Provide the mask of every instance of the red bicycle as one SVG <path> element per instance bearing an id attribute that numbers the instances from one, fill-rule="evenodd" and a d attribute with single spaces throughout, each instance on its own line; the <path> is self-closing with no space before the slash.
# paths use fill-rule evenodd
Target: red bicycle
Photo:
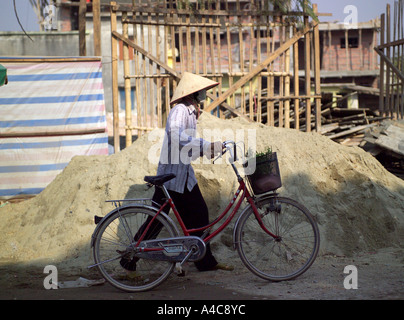
<path id="1" fill-rule="evenodd" d="M 229 151 L 230 155 L 229 161 L 237 177 L 239 187 L 226 208 L 213 222 L 199 229 L 187 229 L 184 224 L 164 184 L 176 176 L 172 175 L 150 176 L 144 178 L 146 182 L 162 189 L 166 197 L 165 203 L 160 206 L 148 199 L 109 200 L 117 207 L 102 218 L 95 217 L 96 228 L 92 236 L 92 244 L 95 264 L 89 267 L 97 266 L 103 277 L 114 286 L 125 291 L 134 292 L 149 290 L 161 284 L 172 272 L 177 264 L 179 268 L 187 261 L 191 262 L 199 260 L 205 255 L 207 243 L 217 236 L 222 230 L 228 226 L 240 209 L 242 204 L 246 204 L 239 215 L 233 229 L 233 244 L 245 266 L 254 274 L 266 280 L 275 281 L 291 280 L 304 273 L 313 263 L 318 253 L 320 238 L 317 224 L 308 209 L 293 199 L 279 196 L 275 191 L 280 185 L 279 180 L 274 181 L 270 175 L 262 181 L 260 186 L 267 193 L 256 195 L 251 187 L 251 176 L 241 177 L 235 164 L 237 145 L 234 141 L 226 141 L 223 154 Z M 136 262 L 136 274 L 133 278 L 119 265 L 122 258 Z M 166 206 L 170 206 L 178 223 L 177 225 L 163 210 Z M 200 237 L 192 236 L 193 233 L 201 230 L 205 233 Z"/>

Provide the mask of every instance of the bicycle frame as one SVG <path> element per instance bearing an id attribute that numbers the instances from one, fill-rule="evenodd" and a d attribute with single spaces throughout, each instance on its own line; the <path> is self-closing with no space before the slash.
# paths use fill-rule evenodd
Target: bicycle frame
<path id="1" fill-rule="evenodd" d="M 168 204 L 172 210 L 183 232 L 184 236 L 189 236 L 193 233 L 200 231 L 204 231 L 206 232 L 224 218 L 228 213 L 232 207 L 236 204 L 231 213 L 223 223 L 216 230 L 206 237 L 202 236 L 203 241 L 207 243 L 229 225 L 232 220 L 239 209 L 244 199 L 247 199 L 247 201 L 253 210 L 255 216 L 260 226 L 265 232 L 276 240 L 280 238 L 268 230 L 263 223 L 254 201 L 246 186 L 245 182 L 238 172 L 233 162 L 232 166 L 238 178 L 239 186 L 232 199 L 222 213 L 213 221 L 207 225 L 199 228 L 189 229 L 186 227 L 172 199 L 164 186 L 161 186 L 167 198 L 164 204 L 159 209 L 146 228 L 136 243 L 135 247 L 137 247 L 143 239 L 149 228 L 157 217 L 164 209 Z M 145 248 L 144 251 L 151 251 L 157 249 L 149 249 Z M 235 201 L 239 198 L 237 202 Z"/>

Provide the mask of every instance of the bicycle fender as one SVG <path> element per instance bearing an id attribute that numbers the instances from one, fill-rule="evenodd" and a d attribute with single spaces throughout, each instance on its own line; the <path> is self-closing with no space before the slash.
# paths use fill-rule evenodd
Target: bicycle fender
<path id="1" fill-rule="evenodd" d="M 145 208 L 155 212 L 156 214 L 158 211 L 158 209 L 152 206 L 147 205 L 143 205 L 129 204 L 130 205 L 121 206 L 116 208 L 108 213 L 103 217 L 101 218 L 95 215 L 95 219 L 96 227 L 92 235 L 91 240 L 91 248 L 92 246 L 93 248 L 95 239 L 102 225 L 107 219 L 118 211 L 130 208 Z M 178 229 L 173 221 L 166 213 L 160 211 L 160 215 L 166 219 L 172 226 L 177 235 L 179 235 L 179 233 Z"/>
<path id="2" fill-rule="evenodd" d="M 238 227 L 241 217 L 250 209 L 251 209 L 251 205 L 249 203 L 240 214 L 237 219 L 234 226 L 233 231 L 233 249 L 236 250 L 237 248 L 236 239 L 236 231 Z M 277 194 L 271 194 L 269 195 L 265 195 L 261 197 L 255 199 L 255 201 L 258 205 L 260 201 L 263 201 L 268 199 L 273 198 L 277 196 Z"/>
<path id="3" fill-rule="evenodd" d="M 233 250 L 235 250 L 237 249 L 236 238 L 236 230 L 238 229 L 238 225 L 241 217 L 243 216 L 245 212 L 251 208 L 251 206 L 249 203 L 243 210 L 238 217 L 235 223 L 233 230 Z"/>

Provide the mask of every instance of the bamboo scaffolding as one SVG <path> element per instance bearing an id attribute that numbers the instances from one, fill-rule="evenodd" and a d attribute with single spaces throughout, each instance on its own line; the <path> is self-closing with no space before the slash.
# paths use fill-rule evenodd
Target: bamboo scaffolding
<path id="1" fill-rule="evenodd" d="M 404 51 L 404 44 L 403 15 L 404 5 L 403 0 L 399 0 L 394 3 L 393 15 L 391 12 L 391 8 L 389 4 L 386 5 L 386 12 L 381 15 L 381 37 L 380 45 L 374 48 L 375 52 L 380 56 L 380 83 L 379 112 L 382 117 L 386 116 L 392 119 L 404 119 L 404 68 L 402 55 Z M 393 26 L 392 33 L 390 27 Z"/>
<path id="2" fill-rule="evenodd" d="M 237 0 L 233 2 L 217 0 L 190 2 L 184 7 L 180 7 L 177 1 L 148 0 L 146 7 L 144 1 L 133 1 L 132 6 L 110 3 L 112 44 L 122 43 L 123 69 L 123 78 L 125 97 L 126 146 L 130 145 L 133 134 L 140 135 L 154 127 L 164 127 L 170 108 L 170 97 L 183 73 L 189 71 L 212 79 L 219 82 L 219 86 L 208 93 L 205 112 L 211 112 L 220 117 L 238 116 L 272 126 L 292 127 L 300 131 L 300 124 L 308 132 L 314 127 L 317 132 L 321 128 L 321 98 L 319 68 L 319 41 L 318 24 L 309 22 L 309 16 L 303 13 L 304 29 L 300 30 L 285 16 L 272 10 L 266 1 L 247 1 Z M 115 76 L 113 83 L 114 97 L 113 101 L 114 115 L 118 117 L 118 80 Z M 304 44 L 305 63 L 299 68 L 299 41 Z M 118 55 L 112 51 L 113 61 L 113 75 L 118 72 Z M 137 125 L 132 124 L 132 105 L 136 106 Z M 119 28 L 116 24 L 117 13 L 121 15 L 122 33 L 118 32 Z M 303 95 L 300 89 L 299 80 L 304 80 L 305 84 Z M 299 70 L 304 72 L 303 79 L 299 74 Z M 298 13 L 288 13 L 290 17 Z M 312 100 L 314 105 L 312 115 Z M 135 96 L 132 102 L 133 91 Z"/>

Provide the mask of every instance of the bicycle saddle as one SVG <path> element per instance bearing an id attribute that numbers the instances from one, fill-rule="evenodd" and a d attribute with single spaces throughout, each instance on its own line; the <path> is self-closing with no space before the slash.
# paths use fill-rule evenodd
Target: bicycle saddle
<path id="1" fill-rule="evenodd" d="M 161 186 L 162 185 L 166 182 L 176 177 L 176 175 L 171 173 L 172 174 L 166 174 L 155 176 L 145 176 L 144 179 L 146 182 L 157 186 Z"/>

